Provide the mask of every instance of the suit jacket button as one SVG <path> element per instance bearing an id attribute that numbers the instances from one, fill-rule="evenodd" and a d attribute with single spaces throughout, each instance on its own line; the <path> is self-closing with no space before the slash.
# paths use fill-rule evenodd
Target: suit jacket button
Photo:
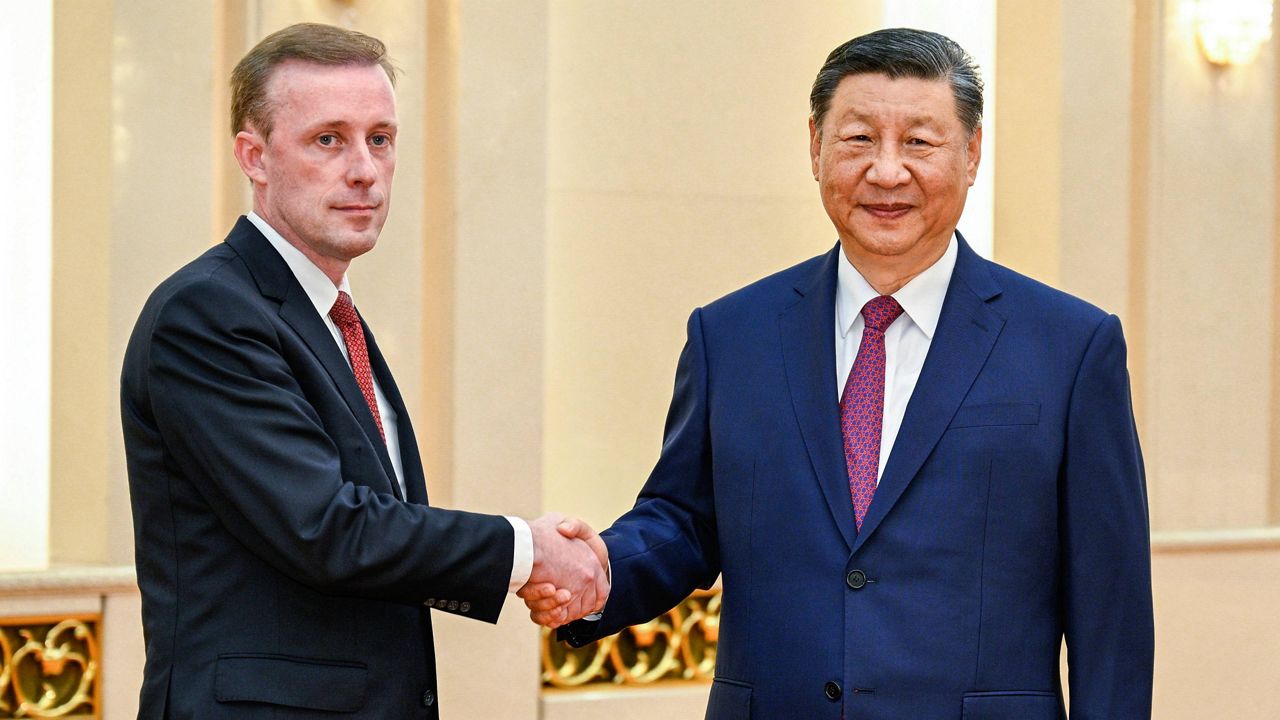
<path id="1" fill-rule="evenodd" d="M 824 693 L 828 700 L 835 702 L 838 701 L 841 696 L 842 692 L 841 686 L 837 683 L 833 681 L 828 681 L 824 687 Z"/>
<path id="2" fill-rule="evenodd" d="M 422 693 L 421 700 L 422 707 L 430 707 L 434 705 L 435 701 L 435 696 L 433 690 L 427 690 Z"/>
<path id="3" fill-rule="evenodd" d="M 465 601 L 460 604 L 459 608 L 462 613 L 468 613 L 471 608 L 471 604 Z"/>
<path id="4" fill-rule="evenodd" d="M 452 612 L 457 610 L 459 606 L 458 601 L 454 600 L 450 600 L 447 606 L 447 609 Z"/>
<path id="5" fill-rule="evenodd" d="M 435 598 L 430 598 L 426 600 L 425 599 L 424 605 L 429 608 L 434 606 L 435 602 Z"/>
<path id="6" fill-rule="evenodd" d="M 867 583 L 867 579 L 866 575 L 863 571 L 855 569 L 847 574 L 846 581 L 849 587 L 855 590 L 861 590 Z"/>

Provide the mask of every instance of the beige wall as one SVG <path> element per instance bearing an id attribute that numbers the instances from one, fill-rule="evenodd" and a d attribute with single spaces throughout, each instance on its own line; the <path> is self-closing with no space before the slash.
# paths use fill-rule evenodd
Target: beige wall
<path id="1" fill-rule="evenodd" d="M 581 2 L 558 1 L 551 4 L 548 151 L 548 260 L 547 264 L 545 506 L 579 513 L 595 526 L 604 526 L 628 507 L 655 460 L 688 314 L 695 308 L 753 280 L 830 249 L 836 236 L 821 206 L 809 166 L 807 124 L 808 88 L 827 53 L 839 43 L 876 27 L 879 2 L 772 4 Z"/>
<path id="2" fill-rule="evenodd" d="M 115 386 L 125 339 L 145 295 L 164 276 L 218 238 L 245 207 L 244 183 L 230 159 L 223 86 L 230 66 L 261 34 L 301 18 L 348 24 L 384 37 L 404 72 L 397 92 L 403 128 L 394 212 L 377 250 L 353 266 L 353 283 L 411 407 L 436 503 L 527 515 L 562 508 L 602 526 L 628 506 L 655 458 L 688 311 L 752 279 L 823 251 L 835 240 L 807 167 L 807 88 L 826 51 L 879 22 L 879 2 L 758 3 L 448 0 L 229 0 L 189 7 L 152 0 L 55 3 L 52 551 L 55 562 L 129 563 L 132 549 Z M 1280 660 L 1280 624 L 1271 619 L 1280 542 L 1273 525 L 1280 516 L 1280 363 L 1276 363 L 1278 135 L 1276 42 L 1249 67 L 1213 71 L 1195 54 L 1180 0 L 1003 0 L 998 13 L 996 259 L 1091 299 L 1124 319 L 1151 491 L 1158 629 L 1157 718 L 1264 718 L 1280 714 L 1280 701 L 1264 674 Z M 443 691 L 451 716 L 527 718 L 537 716 L 536 636 L 513 605 L 498 629 L 445 618 L 438 629 Z M 557 695 L 543 714 L 570 717 L 584 709 Z"/>

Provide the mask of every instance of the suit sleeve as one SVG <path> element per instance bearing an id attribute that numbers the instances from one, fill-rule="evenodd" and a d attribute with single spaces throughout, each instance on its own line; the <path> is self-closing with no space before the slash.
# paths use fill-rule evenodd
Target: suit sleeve
<path id="1" fill-rule="evenodd" d="M 1068 659 L 1071 718 L 1078 720 L 1150 720 L 1154 645 L 1148 512 L 1143 466 L 1131 404 L 1125 346 L 1118 318 L 1110 315 L 1098 326 L 1083 358 L 1073 390 L 1067 428 L 1066 452 L 1060 480 L 1060 514 L 1063 555 L 1063 601 Z"/>
<path id="2" fill-rule="evenodd" d="M 675 607 L 696 587 L 710 588 L 720 571 L 712 475 L 712 455 L 708 402 L 708 368 L 701 313 L 698 309 L 688 320 L 688 336 L 677 367 L 674 393 L 667 417 L 661 455 L 632 509 L 601 534 L 609 549 L 612 578 L 611 591 L 600 622 L 581 621 L 562 628 L 559 638 L 578 646 L 637 623 L 646 622 Z"/>
<path id="3" fill-rule="evenodd" d="M 430 596 L 471 598 L 473 617 L 495 621 L 504 601 L 512 566 L 513 529 L 505 518 L 413 505 L 374 491 L 342 466 L 336 442 L 302 389 L 282 350 L 277 328 L 266 315 L 267 310 L 225 284 L 210 279 L 178 289 L 158 310 L 149 340 L 145 367 L 150 405 L 173 473 L 189 479 L 229 533 L 279 571 L 300 582 L 326 592 L 416 603 Z"/>

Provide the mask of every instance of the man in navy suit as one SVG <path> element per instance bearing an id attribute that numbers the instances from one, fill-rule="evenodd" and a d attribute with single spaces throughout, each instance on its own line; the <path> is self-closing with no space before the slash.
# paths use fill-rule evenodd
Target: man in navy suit
<path id="1" fill-rule="evenodd" d="M 234 154 L 253 187 L 253 213 L 241 218 L 224 241 L 177 272 L 151 294 L 130 337 L 123 368 L 121 400 L 146 648 L 139 718 L 439 718 L 430 609 L 495 623 L 509 590 L 569 603 L 576 615 L 599 607 L 608 589 L 597 539 L 583 532 L 586 543 L 561 536 L 556 514 L 531 521 L 428 507 L 422 464 L 406 407 L 372 334 L 354 307 L 346 272 L 351 261 L 374 247 L 388 213 L 398 130 L 393 87 L 395 72 L 380 41 L 356 32 L 304 23 L 271 34 L 245 56 L 232 74 Z"/>
<path id="2" fill-rule="evenodd" d="M 1146 496 L 1119 321 L 1115 316 L 977 256 L 955 229 L 980 159 L 982 87 L 972 60 L 956 43 L 935 33 L 898 29 L 862 35 L 831 52 L 812 89 L 810 126 L 812 171 L 840 242 L 832 250 L 739 290 L 691 314 L 660 458 L 633 508 L 605 532 L 614 584 L 601 618 L 569 623 L 560 636 L 579 645 L 667 611 L 693 590 L 722 579 L 723 599 L 715 681 L 710 692 L 707 719 L 1050 720 L 1066 717 L 1058 656 L 1066 638 L 1071 717 L 1104 720 L 1150 719 L 1153 631 Z M 534 620 L 556 627 L 578 615 L 548 599 L 528 598 Z"/>

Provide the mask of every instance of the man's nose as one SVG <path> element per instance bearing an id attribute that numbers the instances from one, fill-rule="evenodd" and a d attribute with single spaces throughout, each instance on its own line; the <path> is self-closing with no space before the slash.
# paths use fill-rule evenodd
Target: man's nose
<path id="1" fill-rule="evenodd" d="M 362 144 L 352 144 L 348 159 L 347 179 L 348 185 L 359 186 L 370 186 L 376 182 L 378 171 L 368 146 Z"/>
<path id="2" fill-rule="evenodd" d="M 866 174 L 867 181 L 875 185 L 883 187 L 896 187 L 909 182 L 910 174 L 903 161 L 901 150 L 896 144 L 884 143 L 877 146 L 877 152 Z"/>

